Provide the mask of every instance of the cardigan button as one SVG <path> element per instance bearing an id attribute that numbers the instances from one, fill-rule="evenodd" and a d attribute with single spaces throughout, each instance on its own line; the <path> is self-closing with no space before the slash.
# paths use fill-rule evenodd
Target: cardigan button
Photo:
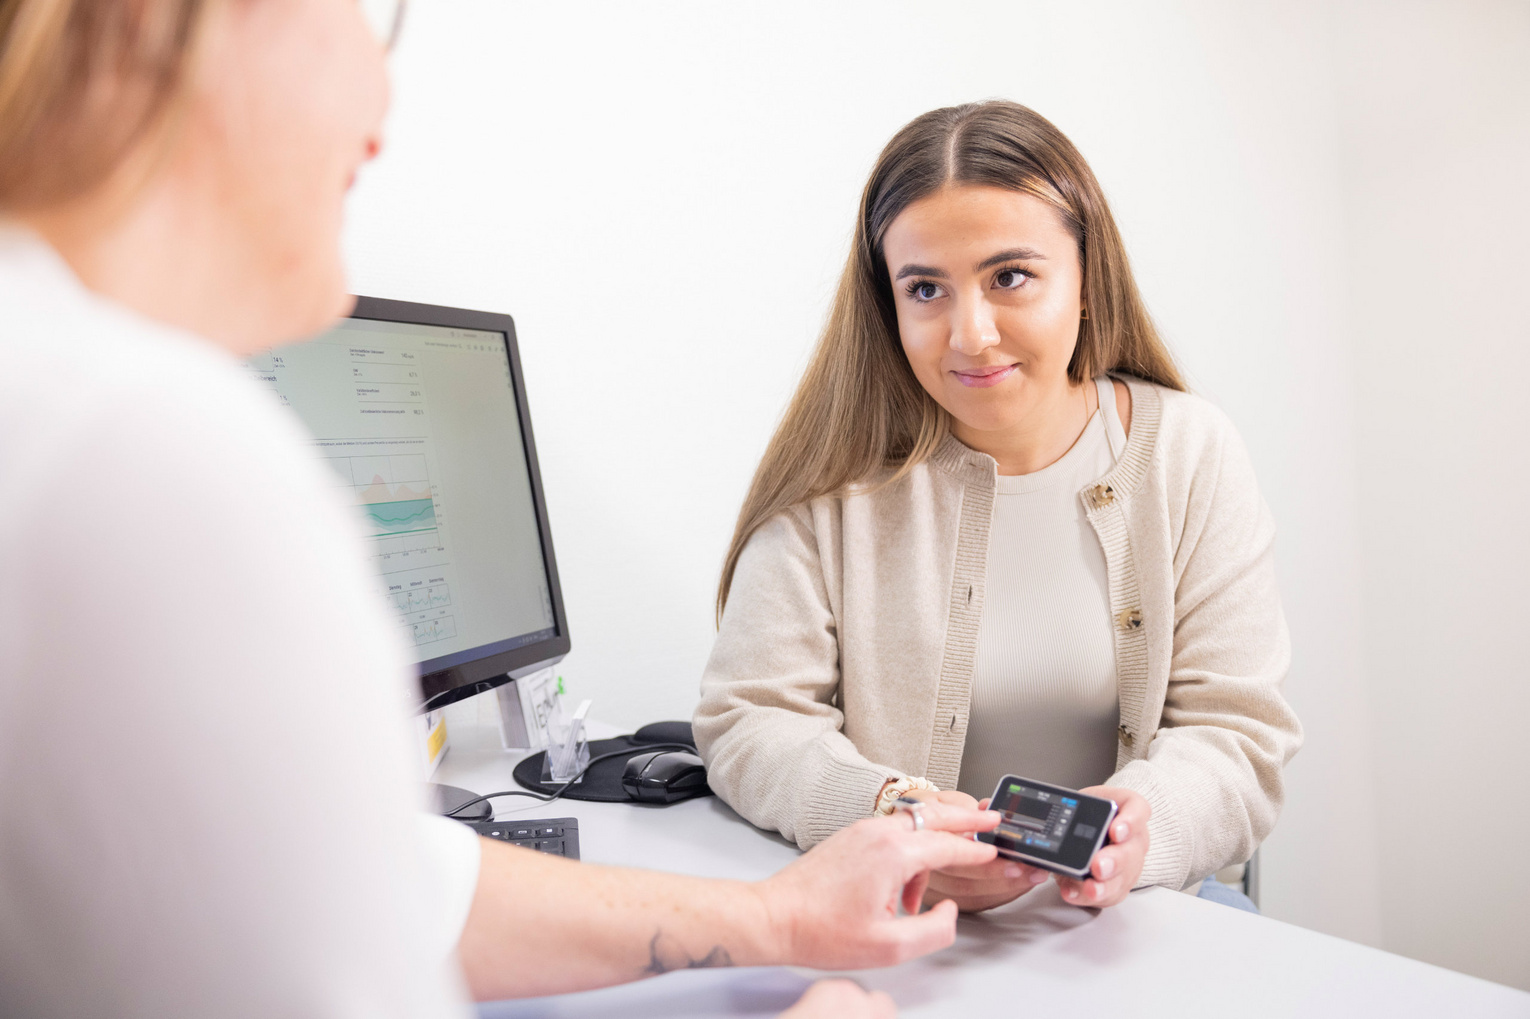
<path id="1" fill-rule="evenodd" d="M 1118 727 L 1118 738 L 1122 745 L 1128 748 L 1132 747 L 1134 740 L 1133 736 L 1124 724 Z"/>
<path id="2" fill-rule="evenodd" d="M 1115 500 L 1113 488 L 1105 484 L 1096 484 L 1090 491 L 1091 502 L 1097 508 L 1111 504 Z"/>
<path id="3" fill-rule="evenodd" d="M 1123 611 L 1116 616 L 1116 622 L 1119 628 L 1128 632 L 1139 629 L 1142 625 L 1142 616 L 1140 610 L 1132 609 Z"/>

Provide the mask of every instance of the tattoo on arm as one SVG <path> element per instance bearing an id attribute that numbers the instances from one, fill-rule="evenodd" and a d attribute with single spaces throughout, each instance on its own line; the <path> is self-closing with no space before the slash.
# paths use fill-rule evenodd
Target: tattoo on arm
<path id="1" fill-rule="evenodd" d="M 659 930 L 650 941 L 650 963 L 642 972 L 647 975 L 660 975 L 674 970 L 704 968 L 729 967 L 733 965 L 730 954 L 722 945 L 715 945 L 702 959 L 695 958 L 673 937 Z"/>

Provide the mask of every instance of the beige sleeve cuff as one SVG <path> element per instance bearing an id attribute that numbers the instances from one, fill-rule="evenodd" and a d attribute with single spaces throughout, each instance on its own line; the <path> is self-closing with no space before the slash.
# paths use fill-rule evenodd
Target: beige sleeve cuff
<path id="1" fill-rule="evenodd" d="M 1151 811 L 1148 827 L 1149 846 L 1137 887 L 1161 886 L 1180 891 L 1187 883 L 1193 848 L 1189 826 L 1164 786 L 1158 781 L 1151 763 L 1139 759 L 1130 763 L 1104 784 L 1134 790 L 1146 799 Z"/>
<path id="2" fill-rule="evenodd" d="M 873 815 L 878 794 L 889 779 L 906 777 L 893 770 L 873 764 L 852 751 L 848 754 L 840 753 L 838 747 L 826 742 L 818 744 L 820 760 L 803 798 L 803 809 L 797 821 L 794 837 L 798 845 L 805 851 L 851 823 Z"/>

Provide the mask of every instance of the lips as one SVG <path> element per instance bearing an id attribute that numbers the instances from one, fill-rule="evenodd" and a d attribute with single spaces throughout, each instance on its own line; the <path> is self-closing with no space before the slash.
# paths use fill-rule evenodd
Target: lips
<path id="1" fill-rule="evenodd" d="M 985 388 L 997 385 L 1019 370 L 1017 364 L 1004 365 L 982 366 L 958 370 L 953 373 L 962 384 L 970 388 Z"/>

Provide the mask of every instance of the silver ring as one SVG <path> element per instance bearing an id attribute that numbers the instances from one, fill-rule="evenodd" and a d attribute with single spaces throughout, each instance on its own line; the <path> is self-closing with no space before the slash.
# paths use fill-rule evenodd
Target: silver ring
<path id="1" fill-rule="evenodd" d="M 922 804 L 919 800 L 909 797 L 900 797 L 895 803 L 895 810 L 900 810 L 909 814 L 913 822 L 913 830 L 917 832 L 925 829 L 925 823 L 922 814 Z"/>

